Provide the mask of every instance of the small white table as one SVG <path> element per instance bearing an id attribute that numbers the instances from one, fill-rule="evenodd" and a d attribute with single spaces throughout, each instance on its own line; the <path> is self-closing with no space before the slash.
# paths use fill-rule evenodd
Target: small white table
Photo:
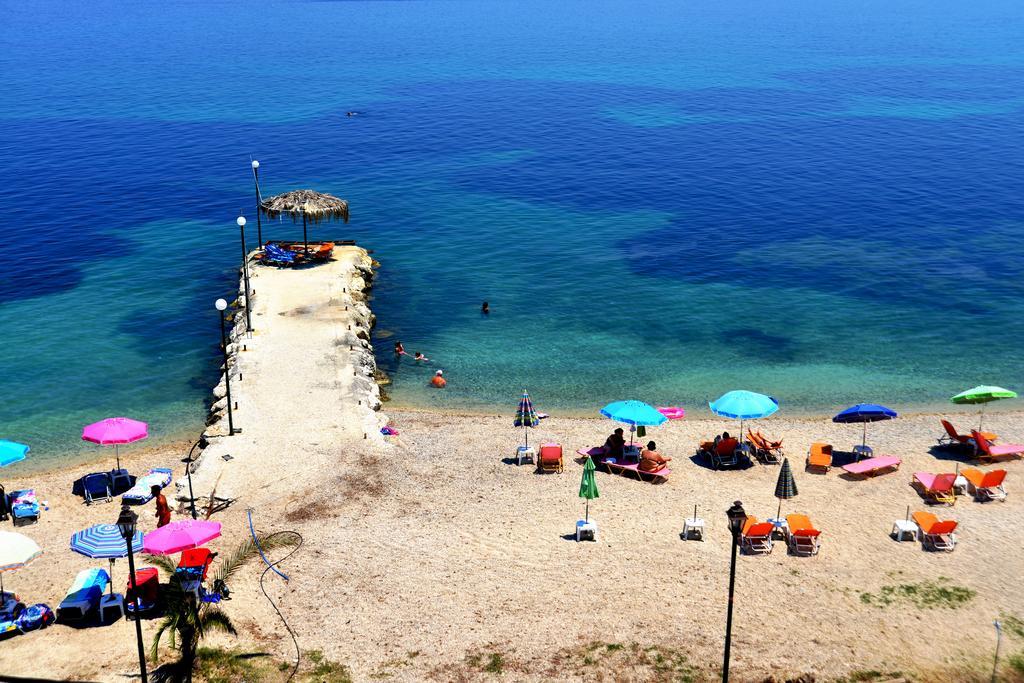
<path id="1" fill-rule="evenodd" d="M 597 541 L 597 534 L 598 532 L 596 523 L 593 521 L 578 520 L 576 524 L 576 541 L 587 540 Z"/>
<path id="2" fill-rule="evenodd" d="M 704 540 L 703 534 L 704 534 L 705 523 L 703 519 L 694 517 L 695 518 L 688 518 L 684 520 L 683 539 L 688 541 L 692 532 L 700 541 Z"/>
<path id="3" fill-rule="evenodd" d="M 517 448 L 516 455 L 517 465 L 521 465 L 523 461 L 528 459 L 531 463 L 535 463 L 535 459 L 536 453 L 533 447 L 524 446 L 520 446 Z"/>
<path id="4" fill-rule="evenodd" d="M 122 594 L 106 594 L 101 598 L 99 607 L 101 623 L 107 624 L 125 617 L 124 608 L 124 599 Z"/>
<path id="5" fill-rule="evenodd" d="M 958 475 L 954 481 L 953 487 L 954 491 L 954 495 L 965 495 L 968 489 L 968 481 L 962 475 Z"/>
<path id="6" fill-rule="evenodd" d="M 789 530 L 788 521 L 783 518 L 778 519 L 774 518 L 770 518 L 766 521 L 774 525 L 773 534 L 781 534 L 782 538 L 787 538 L 789 534 Z"/>
<path id="7" fill-rule="evenodd" d="M 903 541 L 905 536 L 909 535 L 911 540 L 918 541 L 918 528 L 915 522 L 903 519 L 905 520 L 895 520 L 893 526 L 891 533 L 897 541 Z"/>

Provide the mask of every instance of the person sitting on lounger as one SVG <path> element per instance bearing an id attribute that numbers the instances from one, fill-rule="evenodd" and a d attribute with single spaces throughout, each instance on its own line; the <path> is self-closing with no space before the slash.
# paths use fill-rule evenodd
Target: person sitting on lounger
<path id="1" fill-rule="evenodd" d="M 611 458 L 621 459 L 623 457 L 625 442 L 622 428 L 617 428 L 606 440 L 604 447 L 604 452 L 601 457 L 602 459 Z"/>
<path id="2" fill-rule="evenodd" d="M 654 441 L 650 441 L 647 445 L 641 452 L 638 470 L 646 472 L 655 472 L 664 468 L 671 459 L 661 455 L 656 449 L 656 445 Z"/>

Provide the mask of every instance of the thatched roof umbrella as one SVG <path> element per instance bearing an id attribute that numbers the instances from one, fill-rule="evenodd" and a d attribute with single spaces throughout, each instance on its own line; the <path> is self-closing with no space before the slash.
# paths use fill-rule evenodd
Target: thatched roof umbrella
<path id="1" fill-rule="evenodd" d="M 315 223 L 319 223 L 324 220 L 340 218 L 347 224 L 349 220 L 349 206 L 347 201 L 332 195 L 311 190 L 295 190 L 265 199 L 260 203 L 260 209 L 270 218 L 277 218 L 282 215 L 289 215 L 294 222 L 301 215 L 303 221 L 304 251 L 308 252 L 307 225 L 307 217 Z"/>

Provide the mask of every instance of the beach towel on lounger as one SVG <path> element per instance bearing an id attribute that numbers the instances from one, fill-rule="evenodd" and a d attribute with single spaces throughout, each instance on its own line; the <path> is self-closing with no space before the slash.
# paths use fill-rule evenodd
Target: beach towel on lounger
<path id="1" fill-rule="evenodd" d="M 151 491 L 152 486 L 156 485 L 162 489 L 171 483 L 172 475 L 172 470 L 169 468 L 151 468 L 148 473 L 138 478 L 134 486 L 123 495 L 122 502 L 132 504 L 144 504 L 150 501 L 153 497 Z"/>
<path id="2" fill-rule="evenodd" d="M 10 510 L 16 524 L 19 520 L 39 518 L 40 507 L 34 489 L 28 489 L 10 493 Z"/>
<path id="3" fill-rule="evenodd" d="M 100 600 L 110 581 L 107 571 L 102 568 L 93 568 L 80 571 L 65 598 L 60 604 L 57 611 L 58 617 L 63 621 L 73 621 L 85 619 L 90 613 L 98 607 Z"/>

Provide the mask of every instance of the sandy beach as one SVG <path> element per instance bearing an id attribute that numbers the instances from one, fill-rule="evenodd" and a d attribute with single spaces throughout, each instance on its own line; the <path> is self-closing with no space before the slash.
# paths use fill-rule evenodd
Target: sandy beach
<path id="1" fill-rule="evenodd" d="M 308 467 L 317 486 L 282 485 L 272 497 L 261 495 L 255 518 L 260 531 L 295 529 L 306 539 L 302 551 L 284 566 L 292 581 L 268 583 L 305 649 L 317 649 L 350 667 L 356 680 L 470 680 L 494 678 L 494 656 L 507 680 L 676 680 L 685 672 L 695 680 L 714 679 L 720 666 L 729 557 L 724 511 L 735 498 L 760 519 L 774 515 L 777 467 L 757 465 L 735 472 L 715 472 L 691 460 L 698 438 L 733 426 L 722 420 L 682 420 L 651 431 L 675 470 L 667 484 L 654 485 L 599 472 L 600 497 L 590 508 L 600 527 L 599 543 L 577 543 L 567 538 L 584 509 L 576 495 L 582 466 L 568 457 L 564 474 L 540 474 L 507 461 L 520 436 L 507 415 L 486 417 L 397 412 L 392 421 L 402 432 L 395 445 L 333 444 L 330 459 L 312 461 L 299 449 L 281 454 Z M 984 672 L 994 649 L 993 619 L 1024 615 L 1024 592 L 1018 579 L 1024 558 L 1017 531 L 1024 519 L 1018 462 L 1007 462 L 1009 501 L 979 504 L 964 495 L 953 508 L 926 506 L 909 484 L 913 471 L 953 471 L 959 461 L 928 453 L 938 433 L 938 416 L 917 415 L 874 426 L 870 440 L 876 450 L 904 458 L 899 472 L 861 481 L 804 472 L 803 457 L 811 440 L 826 439 L 842 450 L 856 441 L 858 429 L 821 419 L 792 420 L 777 416 L 762 422 L 765 432 L 784 437 L 799 489 L 799 497 L 783 503 L 783 512 L 805 512 L 823 532 L 821 553 L 811 558 L 788 556 L 781 543 L 770 556 L 739 558 L 733 649 L 733 680 L 786 680 L 806 673 L 827 681 L 866 671 L 913 674 L 915 680 L 968 680 L 966 671 Z M 5 668 L 10 674 L 118 681 L 133 670 L 132 626 L 125 622 L 82 631 L 60 626 L 3 643 Z M 75 571 L 94 563 L 65 550 L 68 536 L 79 527 L 117 517 L 114 505 L 86 507 L 66 493 L 69 481 L 90 468 L 77 467 L 33 480 L 51 506 L 39 524 L 25 529 L 48 551 L 46 559 L 7 577 L 7 585 L 27 599 L 57 603 Z M 233 581 L 234 597 L 227 607 L 241 629 L 237 639 L 217 635 L 213 642 L 289 658 L 290 641 L 258 590 L 255 564 Z M 926 552 L 915 542 L 896 543 L 887 533 L 909 506 L 959 521 L 958 546 L 953 553 Z M 614 424 L 606 420 L 550 418 L 531 433 L 531 441 L 558 441 L 571 451 L 600 441 Z M 921 607 L 902 597 L 887 605 L 870 601 L 889 587 L 929 582 L 969 589 L 974 596 L 959 607 Z M 247 534 L 244 500 L 215 517 L 225 523 L 225 536 L 211 545 L 224 549 Z M 694 504 L 708 525 L 706 541 L 681 541 L 679 533 Z M 1022 414 L 1000 412 L 985 425 L 1015 441 Z M 134 472 L 169 459 L 151 453 L 126 458 Z M 1024 643 L 1009 635 L 1004 652 L 1017 652 Z M 119 587 L 126 575 L 120 562 L 114 578 Z M 960 413 L 955 422 L 966 425 L 975 417 Z"/>
<path id="2" fill-rule="evenodd" d="M 583 464 L 574 451 L 601 443 L 617 424 L 602 418 L 550 417 L 530 432 L 531 443 L 558 442 L 565 450 L 565 472 L 543 475 L 511 458 L 523 435 L 508 415 L 473 415 L 404 410 L 382 413 L 368 338 L 374 321 L 365 301 L 372 277 L 370 256 L 357 247 L 340 247 L 331 262 L 308 270 L 253 269 L 253 336 L 245 335 L 240 313 L 229 350 L 236 434 L 228 435 L 223 382 L 215 389 L 209 440 L 192 480 L 201 515 L 212 497 L 225 533 L 209 547 L 223 553 L 248 536 L 249 511 L 259 532 L 294 530 L 304 538 L 300 551 L 281 566 L 291 581 L 272 578 L 267 586 L 306 651 L 346 666 L 355 680 L 714 680 L 720 673 L 731 543 L 724 512 L 735 499 L 760 520 L 775 515 L 778 466 L 757 464 L 737 471 L 714 471 L 693 454 L 699 441 L 739 426 L 725 419 L 692 417 L 649 429 L 660 450 L 672 459 L 669 481 L 657 485 L 599 471 L 591 515 L 600 528 L 597 542 L 576 543 L 572 532 L 585 507 L 577 495 Z M 800 493 L 782 511 L 807 514 L 822 533 L 822 551 L 815 557 L 793 557 L 780 542 L 768 556 L 742 556 L 737 567 L 732 680 L 957 680 L 986 679 L 994 647 L 993 619 L 1024 619 L 1021 474 L 1024 462 L 1008 461 L 1007 502 L 980 503 L 962 495 L 955 506 L 932 509 L 960 524 L 954 553 L 926 552 L 914 541 L 896 542 L 888 533 L 911 510 L 931 509 L 909 485 L 914 471 L 951 472 L 968 462 L 964 455 L 935 448 L 940 415 L 916 414 L 871 426 L 869 441 L 877 453 L 903 458 L 900 471 L 858 481 L 835 469 L 826 474 L 806 473 L 803 462 L 811 441 L 833 443 L 840 464 L 860 437 L 860 426 L 834 424 L 829 418 L 789 418 L 782 412 L 758 424 L 767 434 L 783 439 Z M 67 550 L 72 532 L 117 518 L 117 504 L 84 505 L 70 494 L 71 481 L 110 463 L 71 466 L 20 479 L 16 470 L 4 471 L 6 487 L 34 486 L 48 506 L 37 524 L 20 529 L 39 543 L 46 554 L 29 567 L 5 576 L 5 585 L 27 601 L 58 605 L 77 570 L 103 565 Z M 133 626 L 122 620 L 108 626 L 79 629 L 58 625 L 2 643 L 3 674 L 73 680 L 121 681 L 136 670 Z M 225 605 L 239 636 L 212 635 L 206 643 L 290 661 L 292 640 L 257 586 L 262 566 L 256 561 L 231 579 L 232 600 Z M 136 475 L 155 465 L 175 467 L 178 519 L 186 518 L 188 490 L 181 461 L 188 443 L 160 449 L 125 448 L 121 460 Z M 1023 413 L 995 411 L 985 424 L 1008 442 L 1024 441 Z M 683 521 L 695 508 L 707 524 L 704 541 L 680 539 Z M 976 414 L 958 407 L 950 412 L 961 430 L 975 424 Z M 1024 648 L 1024 638 L 1010 630 L 1005 648 L 1009 656 Z M 114 589 L 123 591 L 127 563 L 117 562 Z M 154 529 L 153 509 L 140 515 L 143 531 Z M 401 434 L 384 439 L 379 428 L 390 422 Z M 150 669 L 175 658 L 166 646 Z M 148 644 L 159 621 L 143 623 Z"/>

